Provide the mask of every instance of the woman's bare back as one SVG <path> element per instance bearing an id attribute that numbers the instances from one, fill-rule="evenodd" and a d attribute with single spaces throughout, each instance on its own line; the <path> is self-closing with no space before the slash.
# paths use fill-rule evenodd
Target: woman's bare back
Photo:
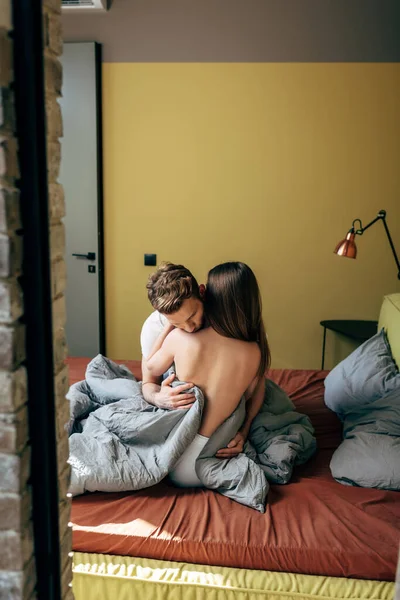
<path id="1" fill-rule="evenodd" d="M 209 438 L 222 422 L 231 415 L 238 405 L 245 392 L 255 386 L 260 362 L 260 351 L 257 344 L 238 340 L 221 336 L 209 327 L 198 332 L 189 334 L 182 331 L 176 334 L 175 366 L 178 378 L 183 381 L 191 382 L 201 388 L 205 396 L 205 408 L 199 433 Z"/>

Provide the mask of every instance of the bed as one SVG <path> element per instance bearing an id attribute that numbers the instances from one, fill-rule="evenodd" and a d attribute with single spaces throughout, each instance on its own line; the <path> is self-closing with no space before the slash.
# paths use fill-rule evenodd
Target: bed
<path id="1" fill-rule="evenodd" d="M 291 482 L 285 486 L 271 485 L 266 513 L 262 514 L 208 490 L 178 489 L 165 480 L 158 485 L 138 492 L 109 494 L 95 493 L 74 498 L 72 508 L 74 567 L 73 586 L 76 600 L 117 600 L 141 595 L 145 598 L 203 598 L 205 592 L 215 598 L 359 598 L 393 598 L 400 526 L 400 499 L 398 492 L 343 486 L 332 478 L 329 467 L 330 458 L 341 440 L 341 425 L 335 414 L 326 408 L 323 401 L 325 371 L 272 370 L 269 376 L 288 392 L 298 411 L 309 414 L 316 431 L 319 452 L 306 465 L 297 468 Z M 69 359 L 71 383 L 83 379 L 88 359 Z M 140 362 L 120 361 L 125 364 L 140 380 Z"/>

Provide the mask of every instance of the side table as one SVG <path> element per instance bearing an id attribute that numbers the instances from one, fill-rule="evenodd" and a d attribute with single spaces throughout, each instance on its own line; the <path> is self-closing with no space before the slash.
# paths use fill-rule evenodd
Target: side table
<path id="1" fill-rule="evenodd" d="M 358 341 L 363 342 L 370 338 L 377 333 L 377 328 L 378 322 L 376 321 L 360 320 L 325 320 L 320 322 L 320 325 L 324 328 L 322 352 L 322 363 L 321 370 L 324 370 L 325 354 L 326 332 L 327 329 L 343 335 L 347 337 Z"/>

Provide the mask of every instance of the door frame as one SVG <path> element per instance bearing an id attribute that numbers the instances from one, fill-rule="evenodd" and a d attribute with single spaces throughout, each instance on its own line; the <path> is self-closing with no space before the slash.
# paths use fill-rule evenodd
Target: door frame
<path id="1" fill-rule="evenodd" d="M 50 258 L 45 104 L 42 0 L 12 0 L 13 20 L 14 72 L 16 127 L 19 149 L 18 157 L 21 175 L 19 181 L 21 214 L 23 230 L 23 269 L 22 286 L 24 294 L 24 319 L 26 330 L 26 365 L 28 376 L 28 410 L 31 457 L 30 483 L 32 491 L 32 515 L 37 583 L 36 588 L 37 597 L 49 600 L 61 600 L 59 512 L 55 400 L 53 358 L 52 309 Z"/>
<path id="2" fill-rule="evenodd" d="M 102 120 L 103 116 L 102 112 L 102 44 L 89 40 L 84 42 L 63 40 L 67 46 L 82 45 L 90 45 L 92 51 L 94 50 L 94 100 L 95 123 L 93 133 L 96 137 L 95 144 L 95 166 L 96 172 L 95 179 L 96 189 L 94 197 L 95 207 L 92 209 L 96 211 L 97 222 L 96 239 L 97 296 L 98 318 L 96 325 L 98 340 L 98 346 L 96 351 L 103 355 L 106 355 L 106 322 L 105 299 L 105 279 L 104 256 L 104 206 L 103 202 L 104 192 L 103 177 L 104 173 L 103 164 L 103 124 Z M 66 205 L 67 216 L 72 213 L 69 212 L 67 200 Z M 90 61 L 90 69 L 93 69 L 93 63 Z M 66 130 L 66 123 L 64 123 L 64 133 Z M 71 247 L 69 250 L 75 251 Z"/>
<path id="3" fill-rule="evenodd" d="M 101 354 L 106 355 L 106 324 L 105 301 L 105 280 L 104 257 L 104 215 L 103 198 L 104 194 L 103 177 L 103 131 L 102 92 L 102 45 L 95 41 L 95 59 L 96 81 L 96 112 L 97 134 L 97 188 L 98 192 L 97 203 L 98 229 L 98 288 L 99 310 L 99 350 Z"/>

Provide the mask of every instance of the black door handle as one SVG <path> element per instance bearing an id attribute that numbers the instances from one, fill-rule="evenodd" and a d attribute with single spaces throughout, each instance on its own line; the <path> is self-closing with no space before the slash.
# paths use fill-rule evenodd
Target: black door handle
<path id="1" fill-rule="evenodd" d="M 79 258 L 83 258 L 89 260 L 94 260 L 96 259 L 96 255 L 94 252 L 90 252 L 86 254 L 80 254 L 74 253 L 71 255 Z"/>

